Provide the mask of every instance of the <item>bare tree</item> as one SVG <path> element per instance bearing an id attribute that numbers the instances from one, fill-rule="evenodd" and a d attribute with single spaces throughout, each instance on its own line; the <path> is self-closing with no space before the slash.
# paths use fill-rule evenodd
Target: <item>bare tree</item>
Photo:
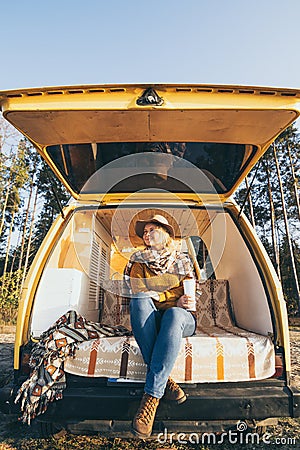
<path id="1" fill-rule="evenodd" d="M 298 215 L 300 221 L 300 204 L 299 199 L 298 184 L 298 180 L 296 177 L 294 165 L 291 154 L 289 142 L 287 145 L 288 154 L 290 163 L 290 167 L 292 175 L 294 190 L 295 195 L 295 199 L 297 207 Z"/>
<path id="2" fill-rule="evenodd" d="M 0 290 L 0 298 L 3 294 L 3 292 L 5 287 L 7 270 L 8 266 L 9 256 L 11 248 L 11 243 L 12 235 L 14 227 L 14 222 L 16 213 L 15 209 L 12 213 L 12 217 L 8 235 L 6 250 L 5 256 L 4 267 L 2 277 L 2 282 Z"/>
<path id="3" fill-rule="evenodd" d="M 25 212 L 25 216 L 24 221 L 22 227 L 22 234 L 20 248 L 19 266 L 18 267 L 19 271 L 21 269 L 23 262 L 23 254 L 24 256 L 26 237 L 29 219 L 30 214 L 32 197 L 34 189 L 34 184 L 35 170 L 36 164 L 34 164 L 34 169 L 32 177 L 30 181 L 29 194 L 27 202 L 27 204 Z"/>
<path id="4" fill-rule="evenodd" d="M 300 298 L 299 285 L 295 260 L 293 249 L 289 227 L 285 201 L 282 181 L 277 154 L 277 148 L 275 142 L 272 146 L 274 158 L 276 166 L 277 175 L 279 184 L 281 203 L 282 209 L 287 240 L 289 251 L 292 267 L 292 271 L 298 297 L 298 311 L 300 314 Z"/>
<path id="5" fill-rule="evenodd" d="M 251 191 L 249 189 L 249 185 L 248 178 L 246 175 L 245 181 L 247 192 L 249 192 L 248 199 L 248 201 L 250 213 L 251 222 L 254 229 L 255 229 L 255 219 L 254 215 L 253 204 L 252 200 Z"/>
<path id="6" fill-rule="evenodd" d="M 264 165 L 266 170 L 267 177 L 268 195 L 270 210 L 271 232 L 272 240 L 273 253 L 274 255 L 277 274 L 281 281 L 280 259 L 279 245 L 278 244 L 276 229 L 276 221 L 275 210 L 272 192 L 271 179 L 270 168 L 268 159 L 266 159 L 266 161 Z"/>
<path id="7" fill-rule="evenodd" d="M 4 227 L 5 221 L 5 217 L 7 209 L 9 198 L 10 193 L 11 191 L 11 187 L 13 183 L 13 171 L 9 168 L 7 168 L 8 173 L 8 177 L 2 189 L 4 200 L 2 204 L 1 212 L 0 227 L 0 235 L 1 237 Z M 13 154 L 11 150 L 10 156 L 13 160 L 12 165 L 14 165 L 16 160 L 16 156 L 13 157 Z"/>
<path id="8" fill-rule="evenodd" d="M 36 186 L 36 190 L 34 199 L 34 203 L 31 215 L 29 233 L 27 247 L 24 265 L 23 268 L 23 273 L 22 280 L 20 288 L 22 290 L 24 284 L 28 266 L 30 253 L 33 230 L 35 216 L 37 203 L 38 195 L 38 189 Z"/>

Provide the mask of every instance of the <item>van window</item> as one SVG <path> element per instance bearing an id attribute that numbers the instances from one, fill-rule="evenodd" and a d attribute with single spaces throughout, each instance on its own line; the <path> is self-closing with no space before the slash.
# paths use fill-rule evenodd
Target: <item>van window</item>
<path id="1" fill-rule="evenodd" d="M 48 146 L 46 150 L 50 158 L 76 193 L 134 192 L 141 189 L 155 190 L 160 189 L 177 192 L 225 193 L 231 189 L 245 166 L 254 155 L 257 149 L 255 146 L 230 143 L 179 142 L 143 142 L 120 142 L 116 143 L 93 143 L 56 145 Z M 159 157 L 161 162 L 171 161 L 167 168 L 167 177 L 160 177 L 161 169 L 156 166 Z M 91 183 L 86 182 L 100 169 L 99 176 Z M 201 179 L 198 168 L 205 174 L 205 180 Z M 161 155 L 165 155 L 162 159 Z"/>

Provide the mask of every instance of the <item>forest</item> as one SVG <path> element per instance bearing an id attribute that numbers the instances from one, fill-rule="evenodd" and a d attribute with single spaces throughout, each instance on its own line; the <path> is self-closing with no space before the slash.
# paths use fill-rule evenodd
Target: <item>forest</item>
<path id="1" fill-rule="evenodd" d="M 63 186 L 54 177 L 32 145 L 4 120 L 0 118 L 0 194 L 1 198 L 0 209 L 0 324 L 12 324 L 16 322 L 18 303 L 27 272 L 42 241 L 56 216 L 61 213 L 61 208 L 69 201 L 69 195 Z M 300 239 L 299 222 L 300 216 L 299 193 L 299 164 L 300 134 L 296 126 L 292 125 L 279 136 L 252 170 L 233 197 L 247 216 L 264 245 L 272 261 L 282 285 L 289 316 L 299 316 L 300 312 L 299 283 L 298 278 L 300 267 Z"/>

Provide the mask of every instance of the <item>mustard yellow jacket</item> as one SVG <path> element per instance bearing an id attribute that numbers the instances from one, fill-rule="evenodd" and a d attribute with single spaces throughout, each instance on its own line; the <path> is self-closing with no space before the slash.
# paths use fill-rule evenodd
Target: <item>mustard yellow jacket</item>
<path id="1" fill-rule="evenodd" d="M 152 271 L 149 268 L 146 264 L 138 262 L 134 262 L 130 272 L 130 279 L 132 292 L 135 294 L 140 292 L 155 291 L 159 293 L 159 300 L 153 300 L 157 308 L 164 310 L 177 305 L 177 300 L 184 294 L 182 281 L 185 277 L 181 279 L 175 274 L 166 273 L 157 275 Z"/>

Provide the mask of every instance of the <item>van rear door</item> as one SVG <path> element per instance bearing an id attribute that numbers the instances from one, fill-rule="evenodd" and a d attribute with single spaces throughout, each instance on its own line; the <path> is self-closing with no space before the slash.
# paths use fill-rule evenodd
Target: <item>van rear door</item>
<path id="1" fill-rule="evenodd" d="M 215 196 L 224 201 L 232 194 L 275 138 L 299 116 L 300 90 L 233 86 L 183 85 L 104 85 L 72 87 L 33 89 L 0 92 L 0 101 L 4 117 L 28 138 L 36 147 L 55 174 L 65 185 L 75 199 L 100 201 L 109 194 L 112 198 L 118 193 L 118 200 L 137 190 L 134 182 L 118 186 L 118 182 L 108 188 L 105 177 L 110 179 L 113 173 L 121 173 L 124 179 L 138 174 L 142 160 L 138 157 L 127 161 L 126 157 L 144 152 L 142 144 L 169 143 L 170 150 L 168 154 L 181 159 L 181 166 L 177 160 L 171 162 L 174 173 L 191 169 L 191 165 L 201 169 L 214 188 L 208 188 L 206 182 L 193 184 L 188 195 L 192 198 L 194 193 L 204 195 L 204 200 L 213 202 Z M 169 191 L 175 191 L 186 200 L 188 190 L 179 185 L 173 189 L 171 184 Z M 120 164 L 108 165 L 121 157 L 125 157 Z M 177 151 L 181 144 L 185 146 L 184 154 Z M 85 185 L 100 170 L 92 184 Z M 156 172 L 151 164 L 152 173 Z"/>

